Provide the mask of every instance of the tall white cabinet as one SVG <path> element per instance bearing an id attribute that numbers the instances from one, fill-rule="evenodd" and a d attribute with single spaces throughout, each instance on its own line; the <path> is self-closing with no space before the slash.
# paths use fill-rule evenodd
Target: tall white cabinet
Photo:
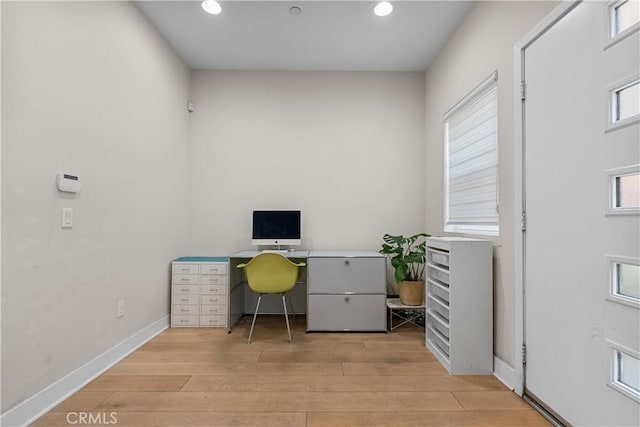
<path id="1" fill-rule="evenodd" d="M 427 239 L 426 308 L 426 345 L 451 375 L 466 375 L 489 374 L 493 373 L 493 301 L 492 242 L 484 240 L 455 237 L 435 237 Z"/>

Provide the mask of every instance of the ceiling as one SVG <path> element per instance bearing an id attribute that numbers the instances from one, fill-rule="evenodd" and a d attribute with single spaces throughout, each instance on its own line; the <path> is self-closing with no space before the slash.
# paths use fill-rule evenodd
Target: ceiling
<path id="1" fill-rule="evenodd" d="M 239 0 L 219 1 L 223 9 L 220 15 L 209 15 L 202 10 L 199 0 L 166 1 L 142 0 L 135 3 L 191 69 L 254 70 L 382 71 L 423 71 L 429 66 L 471 7 L 471 1 L 393 1 L 394 12 L 386 17 L 378 17 L 373 14 L 374 1 L 248 1 Z M 303 10 L 296 16 L 289 11 L 294 5 Z"/>

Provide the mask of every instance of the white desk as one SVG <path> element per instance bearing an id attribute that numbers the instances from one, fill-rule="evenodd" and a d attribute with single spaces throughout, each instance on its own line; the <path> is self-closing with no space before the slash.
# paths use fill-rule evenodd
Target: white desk
<path id="1" fill-rule="evenodd" d="M 386 260 L 383 255 L 373 251 L 312 251 L 296 250 L 282 254 L 293 260 L 308 264 L 301 268 L 297 285 L 288 294 L 288 299 L 292 301 L 295 313 L 307 313 L 307 331 L 386 331 Z M 248 249 L 229 256 L 229 331 L 247 313 L 252 313 L 258 296 L 248 289 L 243 269 L 237 269 L 238 264 L 245 262 L 262 252 Z M 261 305 L 261 313 L 282 314 L 281 300 L 275 295 L 272 304 L 264 296 Z"/>
<path id="2" fill-rule="evenodd" d="M 250 259 L 264 252 L 255 250 L 244 250 L 246 251 L 241 251 L 234 254 L 229 257 L 231 258 Z M 297 258 L 306 259 L 309 255 L 310 251 L 304 250 L 295 250 L 293 251 L 289 251 L 280 254 L 290 258 Z"/>

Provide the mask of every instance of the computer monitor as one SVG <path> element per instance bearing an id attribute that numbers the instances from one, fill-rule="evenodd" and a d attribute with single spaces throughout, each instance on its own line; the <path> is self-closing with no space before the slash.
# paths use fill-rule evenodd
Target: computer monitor
<path id="1" fill-rule="evenodd" d="M 292 246 L 301 244 L 301 212 L 298 210 L 287 210 L 267 211 L 258 210 L 253 211 L 252 240 L 252 245 L 263 245 L 282 246 L 280 245 Z"/>

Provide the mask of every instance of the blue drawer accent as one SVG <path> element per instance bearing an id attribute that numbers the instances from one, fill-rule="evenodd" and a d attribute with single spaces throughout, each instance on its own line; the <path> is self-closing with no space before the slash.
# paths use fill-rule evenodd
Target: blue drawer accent
<path id="1" fill-rule="evenodd" d="M 229 257 L 223 257 L 217 256 L 219 257 L 196 256 L 186 256 L 184 257 L 180 257 L 174 260 L 174 262 L 227 262 L 229 261 Z"/>

